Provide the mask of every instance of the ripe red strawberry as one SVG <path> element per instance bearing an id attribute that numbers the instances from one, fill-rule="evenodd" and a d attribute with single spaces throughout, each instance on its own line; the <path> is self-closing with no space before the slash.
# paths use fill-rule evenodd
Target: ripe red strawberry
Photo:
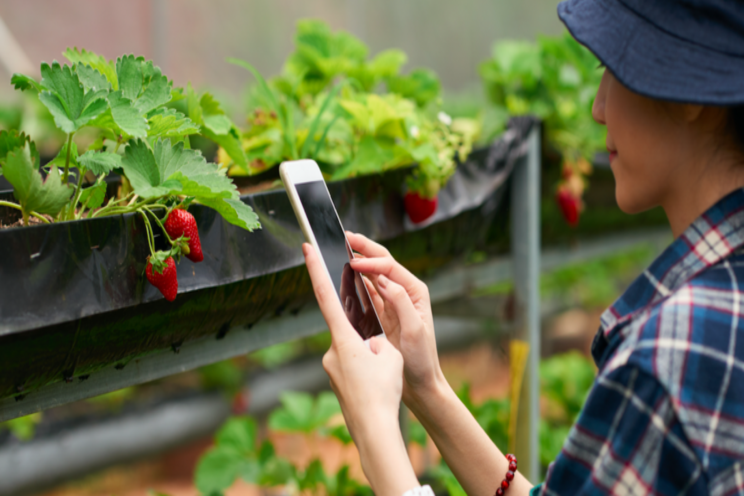
<path id="1" fill-rule="evenodd" d="M 232 403 L 231 408 L 233 415 L 244 415 L 248 410 L 249 405 L 250 401 L 249 392 L 245 390 L 241 390 L 234 395 Z"/>
<path id="2" fill-rule="evenodd" d="M 581 200 L 573 195 L 569 189 L 561 186 L 556 193 L 556 200 L 567 223 L 572 227 L 576 227 L 579 221 L 580 205 Z"/>
<path id="3" fill-rule="evenodd" d="M 188 241 L 189 253 L 184 255 L 194 262 L 200 262 L 204 259 L 203 255 L 196 222 L 192 214 L 182 209 L 173 209 L 168 216 L 164 224 L 165 229 L 169 236 L 174 240 L 182 236 L 189 237 Z"/>
<path id="4" fill-rule="evenodd" d="M 408 191 L 404 198 L 404 203 L 407 214 L 413 223 L 420 223 L 426 220 L 436 212 L 438 201 L 437 196 L 432 199 L 422 197 L 419 193 Z"/>
<path id="5" fill-rule="evenodd" d="M 165 261 L 165 265 L 162 269 L 162 273 L 158 273 L 153 267 L 152 261 L 149 256 L 146 268 L 146 275 L 149 282 L 159 290 L 168 301 L 174 301 L 176 297 L 178 289 L 177 273 L 174 258 L 168 257 Z"/>

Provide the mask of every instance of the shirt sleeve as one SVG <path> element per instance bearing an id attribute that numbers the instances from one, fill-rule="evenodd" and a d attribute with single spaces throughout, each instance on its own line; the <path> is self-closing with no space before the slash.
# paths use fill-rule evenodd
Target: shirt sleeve
<path id="1" fill-rule="evenodd" d="M 541 495 L 598 495 L 603 494 L 648 495 L 708 494 L 708 489 L 697 457 L 686 438 L 681 424 L 678 420 L 668 393 L 653 376 L 632 365 L 625 365 L 606 374 L 600 374 L 575 425 L 572 429 L 558 457 L 551 465 Z"/>

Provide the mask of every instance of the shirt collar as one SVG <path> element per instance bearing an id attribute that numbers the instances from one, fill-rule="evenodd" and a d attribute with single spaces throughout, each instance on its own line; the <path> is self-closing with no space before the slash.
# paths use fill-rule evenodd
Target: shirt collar
<path id="1" fill-rule="evenodd" d="M 724 197 L 699 217 L 636 279 L 619 299 L 602 314 L 600 331 L 607 337 L 618 325 L 630 320 L 633 315 L 647 307 L 656 304 L 670 295 L 699 273 L 730 255 L 744 244 L 744 189 L 739 189 Z"/>

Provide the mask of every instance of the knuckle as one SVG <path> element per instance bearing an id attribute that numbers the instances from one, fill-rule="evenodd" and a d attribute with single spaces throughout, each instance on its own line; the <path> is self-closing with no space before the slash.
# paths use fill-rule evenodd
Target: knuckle
<path id="1" fill-rule="evenodd" d="M 420 293 L 422 297 L 429 298 L 429 289 L 427 285 L 423 282 L 419 280 L 418 281 L 417 288 Z"/>
<path id="2" fill-rule="evenodd" d="M 322 359 L 322 364 L 325 371 L 330 374 L 332 369 L 334 368 L 335 363 L 335 359 L 334 355 L 332 351 L 327 351 L 324 355 Z"/>
<path id="3" fill-rule="evenodd" d="M 401 286 L 397 284 L 393 283 L 389 283 L 390 285 L 389 289 L 389 293 L 394 300 L 398 300 L 398 299 L 403 297 L 407 294 L 404 288 Z"/>

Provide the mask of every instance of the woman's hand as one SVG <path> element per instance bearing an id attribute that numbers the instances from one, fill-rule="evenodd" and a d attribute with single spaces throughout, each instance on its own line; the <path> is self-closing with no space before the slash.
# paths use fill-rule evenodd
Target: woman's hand
<path id="1" fill-rule="evenodd" d="M 403 384 L 403 359 L 399 351 L 385 339 L 372 338 L 368 349 L 361 337 L 351 325 L 331 282 L 328 278 L 317 254 L 311 245 L 304 243 L 303 250 L 317 300 L 332 335 L 332 345 L 323 358 L 323 365 L 331 380 L 331 385 L 339 400 L 347 426 L 359 450 L 364 471 L 376 494 L 398 496 L 418 485 L 401 434 L 398 422 L 398 415 Z"/>
<path id="2" fill-rule="evenodd" d="M 436 396 L 432 393 L 438 388 L 447 386 L 439 364 L 429 295 L 427 286 L 392 258 L 387 249 L 362 235 L 347 232 L 347 238 L 353 250 L 363 256 L 352 260 L 352 268 L 368 277 L 372 284 L 367 284 L 374 304 L 388 339 L 402 354 L 404 361 L 404 375 L 403 400 L 415 412 L 430 398 Z"/>

